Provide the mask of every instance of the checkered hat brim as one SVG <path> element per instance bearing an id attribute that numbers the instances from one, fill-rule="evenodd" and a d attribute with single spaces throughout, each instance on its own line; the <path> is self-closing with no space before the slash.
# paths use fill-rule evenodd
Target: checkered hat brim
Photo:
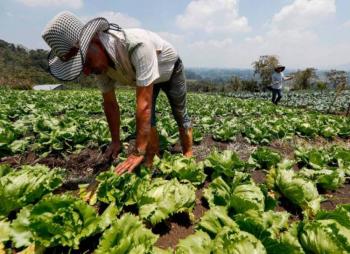
<path id="1" fill-rule="evenodd" d="M 51 74 L 60 80 L 67 81 L 73 80 L 80 76 L 81 72 L 82 72 L 88 48 L 92 38 L 99 32 L 106 31 L 109 29 L 109 22 L 104 18 L 96 18 L 88 22 L 84 25 L 76 16 L 68 12 L 63 12 L 55 17 L 49 24 L 44 31 L 42 36 L 47 43 L 52 49 L 48 56 L 49 70 Z M 62 60 L 63 56 L 69 52 L 74 47 L 78 47 L 77 54 L 66 61 Z"/>

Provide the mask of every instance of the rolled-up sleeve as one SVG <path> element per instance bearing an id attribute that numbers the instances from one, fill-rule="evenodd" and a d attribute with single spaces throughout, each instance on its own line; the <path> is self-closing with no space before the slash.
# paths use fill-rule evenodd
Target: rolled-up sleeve
<path id="1" fill-rule="evenodd" d="M 136 86 L 147 86 L 151 84 L 160 77 L 158 64 L 158 60 L 156 50 L 153 45 L 149 42 L 144 42 L 135 49 L 131 55 L 131 61 L 135 69 L 136 73 Z"/>

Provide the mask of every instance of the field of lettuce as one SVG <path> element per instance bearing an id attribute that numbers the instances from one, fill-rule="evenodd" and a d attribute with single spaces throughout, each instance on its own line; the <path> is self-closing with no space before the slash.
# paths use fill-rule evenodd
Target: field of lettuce
<path id="1" fill-rule="evenodd" d="M 162 151 L 160 157 L 155 160 L 152 170 L 141 167 L 135 173 L 118 176 L 113 173 L 114 166 L 125 158 L 135 144 L 135 94 L 131 91 L 122 91 L 117 95 L 120 106 L 123 151 L 115 162 L 102 156 L 111 138 L 102 108 L 100 92 L 94 90 L 75 91 L 37 92 L 0 90 L 0 253 L 197 253 L 292 253 L 350 253 L 350 117 L 326 114 L 305 108 L 275 106 L 267 100 L 245 100 L 215 95 L 189 94 L 188 105 L 194 128 L 194 158 L 181 157 L 176 125 L 171 115 L 165 96 L 160 97 L 157 105 L 158 125 Z M 345 106 L 334 111 L 343 112 Z M 325 103 L 320 96 L 318 104 Z"/>
<path id="2" fill-rule="evenodd" d="M 290 91 L 284 93 L 283 98 L 280 103 L 285 106 L 292 107 L 302 107 L 321 112 L 341 113 L 346 114 L 350 108 L 350 90 L 345 90 L 341 92 L 335 101 L 336 91 L 332 90 L 318 91 L 312 91 L 314 92 L 309 91 Z M 259 92 L 255 93 L 251 92 L 237 92 L 228 95 L 231 97 L 245 99 L 252 98 L 271 99 L 271 92 Z"/>

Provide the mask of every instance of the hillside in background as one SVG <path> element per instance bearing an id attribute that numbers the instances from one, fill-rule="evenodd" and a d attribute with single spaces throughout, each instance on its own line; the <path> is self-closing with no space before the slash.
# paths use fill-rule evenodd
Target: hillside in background
<path id="1" fill-rule="evenodd" d="M 51 84 L 62 83 L 51 76 L 48 72 L 48 68 L 47 59 L 48 51 L 41 49 L 31 50 L 24 47 L 24 46 L 12 44 L 0 39 L 0 86 L 9 86 L 15 88 L 27 89 L 36 84 Z M 199 87 L 208 86 L 224 85 L 231 82 L 234 77 L 244 81 L 250 81 L 259 82 L 259 78 L 254 75 L 254 69 L 222 68 L 195 68 L 187 67 L 185 71 L 187 79 L 193 82 L 194 80 Z M 80 79 L 75 82 L 73 82 L 67 84 L 77 88 L 76 83 L 81 87 L 96 87 L 95 78 L 82 76 Z M 324 81 L 326 78 L 326 70 L 317 70 L 317 75 L 320 80 Z M 297 71 L 287 69 L 285 73 L 288 74 Z"/>
<path id="2" fill-rule="evenodd" d="M 51 76 L 48 71 L 48 66 L 47 59 L 48 51 L 40 49 L 35 50 L 31 50 L 19 45 L 12 44 L 0 39 L 0 86 L 9 86 L 15 88 L 29 88 L 36 84 L 59 83 L 61 82 Z M 91 86 L 95 83 L 93 78 L 82 77 L 77 83 L 83 86 Z"/>

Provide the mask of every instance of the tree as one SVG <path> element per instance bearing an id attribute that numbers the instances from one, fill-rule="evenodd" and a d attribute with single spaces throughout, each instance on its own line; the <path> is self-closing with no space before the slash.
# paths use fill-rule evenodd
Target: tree
<path id="1" fill-rule="evenodd" d="M 274 69 L 279 63 L 278 57 L 274 55 L 263 55 L 265 56 L 260 56 L 259 60 L 252 63 L 254 70 L 254 75 L 258 74 L 260 78 L 261 82 L 261 86 L 260 89 L 262 89 L 269 85 L 271 82 L 271 80 Z"/>
<path id="2" fill-rule="evenodd" d="M 239 77 L 237 76 L 233 76 L 230 81 L 228 87 L 231 93 L 232 92 L 242 90 L 242 83 Z"/>
<path id="3" fill-rule="evenodd" d="M 294 90 L 306 90 L 311 88 L 313 79 L 314 80 L 317 79 L 316 69 L 314 68 L 307 68 L 304 70 L 300 70 L 290 75 L 294 77 Z"/>
<path id="4" fill-rule="evenodd" d="M 346 72 L 344 71 L 342 71 L 333 69 L 327 72 L 326 73 L 327 80 L 328 80 L 330 84 L 333 88 L 337 88 L 337 86 L 341 85 L 345 84 L 344 85 L 348 84 L 348 77 Z"/>

